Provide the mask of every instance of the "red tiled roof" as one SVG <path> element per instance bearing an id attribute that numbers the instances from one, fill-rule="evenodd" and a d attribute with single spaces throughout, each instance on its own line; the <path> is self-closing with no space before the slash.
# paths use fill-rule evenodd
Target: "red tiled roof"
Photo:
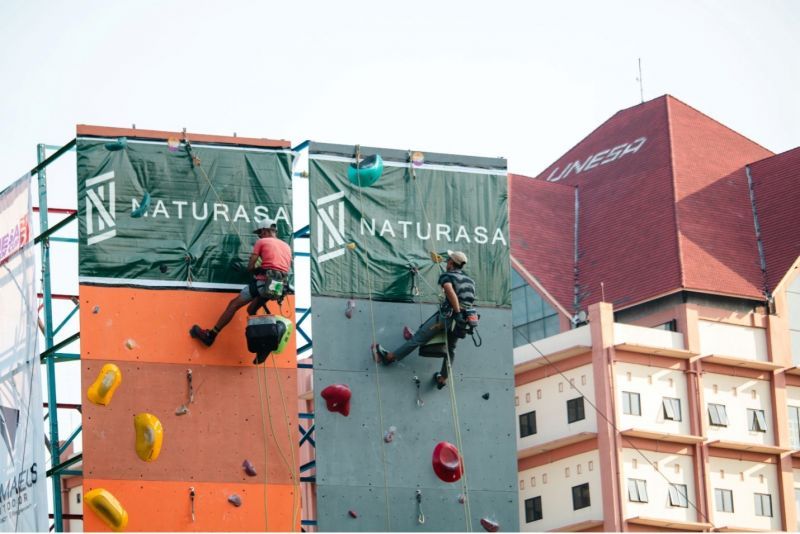
<path id="1" fill-rule="evenodd" d="M 532 181 L 512 176 L 511 198 L 512 253 L 565 308 L 572 310 L 573 265 L 566 260 L 573 258 L 572 227 L 562 223 L 574 214 L 574 198 L 569 193 L 576 186 L 578 193 L 578 276 L 582 310 L 603 298 L 622 308 L 682 289 L 748 297 L 760 299 L 763 282 L 744 165 L 771 156 L 771 152 L 670 96 L 664 96 L 617 113 Z M 796 248 L 786 251 L 777 244 L 770 245 L 782 265 L 797 258 Z M 788 177 L 776 181 L 768 190 L 784 187 Z M 797 153 L 785 167 L 799 169 Z M 785 217 L 790 206 L 779 207 Z M 765 198 L 764 202 L 778 202 L 778 198 Z"/>
<path id="2" fill-rule="evenodd" d="M 768 289 L 771 293 L 800 255 L 800 240 L 797 235 L 797 222 L 800 217 L 800 147 L 754 163 L 750 167 L 759 222 L 766 263 Z"/>
<path id="3" fill-rule="evenodd" d="M 555 300 L 571 313 L 573 309 L 573 279 L 572 275 L 574 251 L 573 247 L 575 187 L 544 182 L 520 175 L 509 174 L 510 204 L 510 230 L 512 254 L 551 294 Z M 536 209 L 528 209 L 534 205 Z"/>

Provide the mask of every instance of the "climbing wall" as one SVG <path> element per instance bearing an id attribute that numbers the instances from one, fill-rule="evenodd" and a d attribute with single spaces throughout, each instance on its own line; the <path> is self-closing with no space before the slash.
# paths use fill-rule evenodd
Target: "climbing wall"
<path id="1" fill-rule="evenodd" d="M 90 507 L 89 492 L 101 488 L 116 499 L 128 517 L 126 531 L 299 531 L 300 518 L 297 467 L 296 355 L 294 338 L 280 355 L 271 355 L 264 366 L 255 367 L 245 341 L 246 310 L 242 309 L 209 348 L 187 335 L 193 323 L 209 328 L 248 279 L 243 269 L 255 241 L 254 226 L 265 217 L 277 218 L 280 237 L 291 236 L 291 157 L 283 142 L 80 127 L 77 149 L 80 208 L 80 296 L 83 411 L 84 530 L 109 531 L 112 526 Z M 103 367 L 113 363 L 122 379 L 105 404 L 98 404 L 88 390 L 103 391 Z M 162 440 L 159 450 L 136 449 L 160 432 L 156 426 L 135 428 L 134 417 L 149 414 L 160 423 Z M 271 311 L 293 319 L 294 301 L 290 296 L 280 307 L 271 302 Z"/>
<path id="2" fill-rule="evenodd" d="M 449 531 L 518 530 L 514 420 L 506 173 L 504 160 L 313 143 L 309 144 L 316 440 L 317 514 L 319 531 Z M 458 341 L 452 379 L 439 391 L 431 379 L 443 360 L 421 357 L 415 352 L 392 366 L 377 366 L 371 358 L 370 346 L 375 340 L 391 350 L 403 342 L 403 326 L 414 329 L 437 310 L 440 290 L 436 283 L 444 264 L 432 261 L 431 253 L 444 254 L 447 249 L 462 250 L 470 259 L 464 271 L 476 280 L 482 346 L 477 348 L 470 337 Z M 464 475 L 456 481 L 445 481 L 434 472 L 432 460 L 435 447 L 445 441 L 460 451 Z M 347 386 L 351 393 L 346 417 L 338 406 L 328 410 L 322 392 L 333 385 Z"/>

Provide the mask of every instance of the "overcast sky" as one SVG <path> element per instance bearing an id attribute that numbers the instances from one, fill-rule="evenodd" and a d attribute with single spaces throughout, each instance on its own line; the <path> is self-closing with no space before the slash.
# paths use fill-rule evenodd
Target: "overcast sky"
<path id="1" fill-rule="evenodd" d="M 77 123 L 139 128 L 289 139 L 294 145 L 309 140 L 508 158 L 510 171 L 535 176 L 616 112 L 640 102 L 637 61 L 642 58 L 644 99 L 670 94 L 777 153 L 800 145 L 800 1 L 681 1 L 413 1 L 218 1 L 0 0 L 0 190 L 36 164 L 36 143 L 61 145 L 73 138 Z M 74 207 L 74 155 L 48 170 L 51 207 Z M 54 292 L 77 292 L 74 245 L 53 243 L 53 257 L 71 259 L 55 267 Z M 79 403 L 78 362 L 60 365 L 75 387 L 58 400 Z M 58 302 L 61 318 L 73 305 Z"/>
<path id="2" fill-rule="evenodd" d="M 35 143 L 63 144 L 73 137 L 76 123 L 172 130 L 289 139 L 294 145 L 306 139 L 508 158 L 510 171 L 534 176 L 617 111 L 640 103 L 637 58 L 642 58 L 645 100 L 669 93 L 769 149 L 780 152 L 800 145 L 800 1 L 504 1 L 303 2 L 233 1 L 59 1 L 2 0 L 0 12 L 0 188 L 35 165 Z"/>

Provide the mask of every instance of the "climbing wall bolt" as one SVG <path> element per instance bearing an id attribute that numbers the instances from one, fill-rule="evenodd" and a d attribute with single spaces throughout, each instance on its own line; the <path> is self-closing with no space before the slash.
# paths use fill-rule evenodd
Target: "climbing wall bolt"
<path id="1" fill-rule="evenodd" d="M 424 401 L 421 396 L 421 389 L 420 391 L 421 382 L 418 376 L 414 375 L 412 379 L 415 382 L 417 391 L 417 397 L 416 402 L 418 407 L 423 407 L 424 405 Z"/>
<path id="2" fill-rule="evenodd" d="M 193 376 L 193 374 L 191 369 L 187 369 L 186 373 L 188 385 L 189 399 L 189 403 L 193 403 L 194 401 L 193 380 L 192 382 Z"/>
<path id="3" fill-rule="evenodd" d="M 425 524 L 425 516 L 422 510 L 422 494 L 421 490 L 417 489 L 416 492 L 416 497 L 418 516 L 417 520 L 419 524 Z"/>
<path id="4" fill-rule="evenodd" d="M 196 495 L 194 486 L 189 488 L 189 492 L 191 507 L 191 512 L 192 522 L 195 522 L 196 518 L 195 511 L 195 497 Z"/>

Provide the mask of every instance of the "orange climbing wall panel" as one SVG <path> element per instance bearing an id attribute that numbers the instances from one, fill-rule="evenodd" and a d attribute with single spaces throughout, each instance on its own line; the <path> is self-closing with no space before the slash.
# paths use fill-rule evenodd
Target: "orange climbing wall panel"
<path id="1" fill-rule="evenodd" d="M 244 332 L 247 318 L 245 309 L 241 309 L 209 349 L 190 337 L 187 333 L 194 323 L 210 329 L 235 293 L 80 285 L 81 352 L 82 359 L 124 361 L 142 361 L 164 363 L 243 366 L 251 367 L 252 356 L 247 350 Z M 293 336 L 284 352 L 274 359 L 279 367 L 296 368 L 296 344 Z M 294 296 L 289 296 L 281 306 L 281 315 L 293 318 Z M 270 303 L 271 312 L 278 312 L 277 304 Z"/>
<path id="2" fill-rule="evenodd" d="M 297 372 L 294 339 L 282 356 L 271 355 L 263 366 L 252 366 L 253 355 L 247 351 L 244 333 L 246 314 L 242 309 L 210 348 L 187 335 L 193 323 L 210 326 L 235 293 L 147 289 L 80 285 L 82 333 L 83 449 L 84 491 L 100 486 L 112 492 L 129 512 L 129 531 L 212 531 L 299 530 L 299 509 L 293 518 L 293 504 L 300 507 L 295 485 L 298 480 Z M 135 454 L 133 415 L 144 412 L 155 414 L 164 426 L 164 441 L 157 461 L 143 462 Z M 119 366 L 123 380 L 107 407 L 88 402 L 86 391 L 106 362 Z M 84 530 L 109 530 L 87 507 Z M 246 458 L 256 466 L 257 476 L 246 476 L 241 465 Z M 191 521 L 189 487 L 196 488 L 195 521 Z M 226 500 L 231 493 L 239 494 L 244 503 L 239 509 Z M 292 299 L 283 303 L 283 314 L 294 320 Z M 267 496 L 267 525 L 264 521 L 264 492 Z M 191 370 L 192 400 L 186 371 Z M 183 406 L 189 412 L 177 415 Z"/>
<path id="3" fill-rule="evenodd" d="M 300 532 L 300 514 L 293 486 L 276 484 L 262 485 L 229 483 L 175 482 L 123 480 L 86 478 L 84 482 L 84 491 L 96 488 L 104 488 L 116 496 L 128 513 L 129 519 L 127 531 L 217 531 L 267 531 Z M 84 513 L 84 532 L 108 532 L 112 530 L 87 508 Z M 189 487 L 195 488 L 195 521 L 192 520 Z M 242 499 L 242 505 L 238 508 L 228 502 L 228 496 L 236 494 Z M 265 525 L 265 490 L 267 520 Z M 293 524 L 293 505 L 296 511 Z"/>

